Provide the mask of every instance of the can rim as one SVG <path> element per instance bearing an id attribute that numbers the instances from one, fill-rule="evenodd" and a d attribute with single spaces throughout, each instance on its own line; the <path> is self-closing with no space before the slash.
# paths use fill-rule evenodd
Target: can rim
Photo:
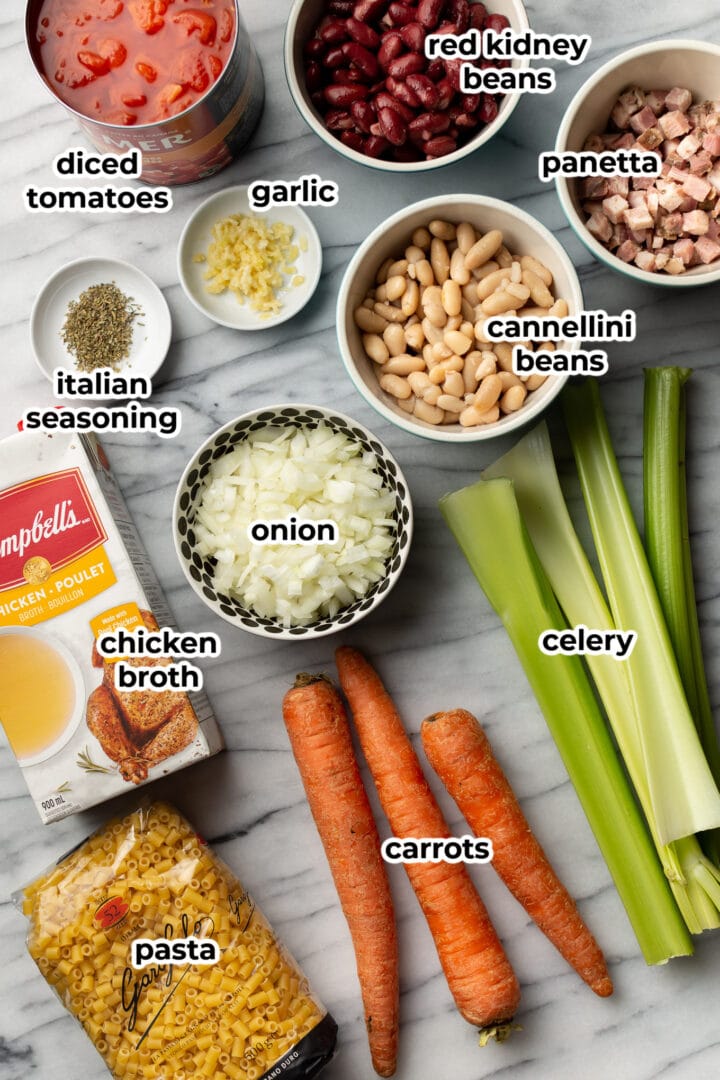
<path id="1" fill-rule="evenodd" d="M 32 28 L 36 27 L 39 20 L 40 10 L 43 0 L 27 0 L 25 20 L 25 44 L 33 69 L 41 82 L 57 102 L 81 121 L 119 132 L 137 131 L 142 132 L 159 128 L 171 123 L 179 121 L 205 102 L 222 81 L 237 47 L 241 17 L 238 0 L 233 0 L 235 12 L 235 23 L 233 39 L 227 62 L 218 77 L 197 100 L 180 113 L 168 118 L 141 124 L 130 125 L 116 124 L 88 116 L 64 101 L 55 90 L 42 71 L 31 42 L 31 12 L 34 20 Z"/>

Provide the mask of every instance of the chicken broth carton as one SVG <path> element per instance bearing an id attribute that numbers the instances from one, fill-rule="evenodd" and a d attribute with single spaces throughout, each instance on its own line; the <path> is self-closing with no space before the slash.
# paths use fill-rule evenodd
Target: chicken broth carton
<path id="1" fill-rule="evenodd" d="M 102 657 L 96 643 L 101 635 L 122 629 L 151 631 L 173 625 L 162 593 L 98 440 L 90 436 L 21 433 L 0 442 L 0 720 L 43 822 L 51 822 L 106 800 L 132 787 L 175 771 L 222 750 L 222 738 L 205 694 L 168 689 L 125 690 L 115 687 L 115 663 Z M 130 666 L 159 667 L 172 663 L 168 657 L 127 657 Z"/>

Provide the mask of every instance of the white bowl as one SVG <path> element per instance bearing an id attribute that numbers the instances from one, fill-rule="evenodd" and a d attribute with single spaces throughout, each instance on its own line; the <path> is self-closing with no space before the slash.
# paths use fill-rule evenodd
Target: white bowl
<path id="1" fill-rule="evenodd" d="M 474 428 L 463 428 L 458 424 L 435 426 L 420 420 L 400 409 L 395 400 L 381 389 L 375 371 L 376 365 L 366 356 L 361 333 L 352 316 L 374 283 L 377 270 L 387 257 L 399 258 L 410 242 L 413 231 L 437 218 L 457 223 L 467 220 L 484 233 L 496 227 L 503 232 L 504 241 L 515 256 L 530 255 L 545 264 L 553 274 L 555 297 L 566 299 L 571 316 L 583 309 L 583 298 L 577 273 L 565 251 L 548 229 L 530 215 L 510 204 L 490 197 L 460 194 L 424 200 L 403 209 L 380 224 L 360 246 L 346 270 L 339 293 L 336 318 L 341 356 L 354 385 L 371 406 L 387 419 L 408 432 L 441 442 L 476 442 L 507 434 L 536 418 L 560 392 L 568 377 L 564 375 L 550 376 L 543 385 L 531 394 L 521 409 L 493 423 Z M 578 349 L 580 340 L 556 343 L 558 349 Z"/>
<path id="2" fill-rule="evenodd" d="M 189 584 L 204 603 L 219 616 L 235 626 L 260 636 L 278 639 L 297 640 L 321 637 L 341 631 L 362 619 L 380 604 L 394 587 L 404 568 L 411 545 L 413 529 L 412 503 L 407 483 L 396 460 L 371 431 L 346 414 L 314 405 L 288 403 L 257 409 L 240 416 L 221 427 L 200 446 L 186 467 L 178 485 L 173 508 L 173 535 L 177 555 Z M 203 488 L 203 481 L 214 460 L 230 452 L 253 433 L 264 428 L 316 427 L 321 423 L 361 444 L 363 450 L 375 454 L 378 473 L 395 498 L 393 547 L 387 558 L 383 576 L 366 593 L 332 616 L 320 616 L 310 623 L 286 628 L 279 619 L 261 616 L 236 598 L 217 591 L 214 580 L 215 559 L 201 556 L 195 547 L 194 522 Z"/>
<path id="3" fill-rule="evenodd" d="M 292 97 L 301 115 L 312 130 L 332 149 L 352 161 L 372 168 L 395 173 L 414 173 L 437 169 L 461 160 L 489 141 L 504 125 L 516 107 L 521 95 L 517 93 L 506 94 L 501 102 L 496 118 L 465 144 L 452 153 L 433 160 L 404 163 L 375 159 L 347 147 L 326 128 L 320 115 L 312 102 L 305 83 L 303 47 L 327 9 L 326 0 L 295 0 L 288 19 L 284 43 L 284 56 L 286 76 Z M 520 0 L 489 0 L 487 5 L 489 13 L 503 15 L 508 19 L 512 29 L 522 31 L 530 28 L 526 11 Z M 512 68 L 524 69 L 529 66 L 527 58 L 513 60 Z"/>
<path id="4" fill-rule="evenodd" d="M 645 89 L 669 89 L 675 86 L 686 87 L 693 92 L 695 102 L 720 99 L 720 46 L 706 42 L 680 39 L 655 41 L 624 52 L 601 67 L 577 92 L 566 111 L 557 136 L 556 152 L 581 151 L 588 135 L 606 132 L 611 111 L 619 95 L 630 86 L 635 85 Z M 703 285 L 720 280 L 720 262 L 693 267 L 678 275 L 646 271 L 624 262 L 606 248 L 588 231 L 578 192 L 578 180 L 557 177 L 556 182 L 557 192 L 571 227 L 594 256 L 612 269 L 636 280 L 655 285 L 679 288 Z"/>
<path id="5" fill-rule="evenodd" d="M 184 293 L 197 309 L 218 324 L 239 330 L 260 330 L 281 324 L 293 317 L 308 303 L 316 289 L 320 278 L 322 263 L 322 250 L 317 230 L 308 216 L 302 209 L 294 206 L 279 206 L 266 211 L 257 211 L 250 208 L 247 185 L 221 189 L 202 203 L 189 218 L 181 235 L 178 252 L 178 274 Z M 277 294 L 283 306 L 278 314 L 264 318 L 250 307 L 249 303 L 241 304 L 235 295 L 227 290 L 220 294 L 207 293 L 205 279 L 206 263 L 193 261 L 195 256 L 206 252 L 211 241 L 212 228 L 220 220 L 234 214 L 240 214 L 263 217 L 271 224 L 280 222 L 295 227 L 295 242 L 304 236 L 307 240 L 307 251 L 301 251 L 295 263 L 298 273 L 306 279 L 300 286 L 285 285 Z"/>
<path id="6" fill-rule="evenodd" d="M 65 346 L 61 334 L 69 303 L 92 285 L 114 282 L 122 292 L 135 301 L 144 313 L 133 322 L 133 338 L 129 357 L 119 367 L 117 374 L 152 378 L 163 363 L 170 345 L 172 328 L 169 308 L 161 291 L 149 277 L 132 265 L 122 260 L 100 257 L 88 257 L 68 263 L 52 275 L 43 286 L 34 303 L 30 319 L 31 344 L 38 365 L 47 379 L 52 379 L 54 369 L 62 367 L 81 374 L 75 359 Z"/>

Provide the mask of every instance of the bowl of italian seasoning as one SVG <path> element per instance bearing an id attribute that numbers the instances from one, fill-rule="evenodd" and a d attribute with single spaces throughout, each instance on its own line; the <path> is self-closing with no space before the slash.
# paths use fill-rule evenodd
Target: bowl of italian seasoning
<path id="1" fill-rule="evenodd" d="M 55 372 L 61 369 L 70 375 L 63 380 L 88 397 L 122 397 L 116 377 L 139 376 L 150 379 L 157 373 L 167 354 L 171 338 L 171 319 L 168 306 L 160 289 L 147 275 L 125 261 L 101 257 L 87 257 L 67 264 L 54 273 L 43 286 L 34 304 L 30 321 L 31 344 L 38 365 L 46 377 L 57 383 Z"/>

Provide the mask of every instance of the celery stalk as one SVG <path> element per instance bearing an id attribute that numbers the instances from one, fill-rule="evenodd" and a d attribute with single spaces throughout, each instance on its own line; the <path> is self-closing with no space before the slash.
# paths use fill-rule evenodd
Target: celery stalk
<path id="1" fill-rule="evenodd" d="M 686 415 L 684 386 L 691 373 L 688 368 L 660 367 L 645 370 L 644 445 L 644 499 L 645 545 L 690 709 L 709 765 L 716 782 L 720 785 L 720 753 L 709 696 L 702 653 L 689 541 L 685 459 L 685 437 Z M 720 837 L 714 832 L 705 835 L 703 842 L 716 861 L 720 852 Z"/>
<path id="2" fill-rule="evenodd" d="M 563 612 L 571 625 L 584 624 L 596 630 L 614 630 L 615 626 L 597 581 L 573 526 L 559 482 L 547 427 L 544 422 L 528 433 L 505 455 L 483 472 L 483 478 L 506 477 L 513 482 L 517 501 L 531 540 Z M 607 656 L 589 654 L 586 659 L 638 798 L 646 817 L 658 853 L 675 898 L 691 934 L 720 926 L 720 917 L 715 900 L 720 880 L 714 867 L 706 862 L 695 836 L 663 846 L 658 839 L 639 729 L 643 719 L 638 717 L 625 664 Z M 653 716 L 643 721 L 653 723 Z"/>
<path id="3" fill-rule="evenodd" d="M 563 629 L 566 624 L 522 522 L 511 481 L 498 479 L 478 483 L 442 498 L 440 509 L 493 608 L 503 621 L 548 724 L 619 893 L 646 960 L 649 964 L 662 963 L 673 956 L 692 954 L 692 945 L 617 757 L 581 661 L 576 657 L 543 655 L 537 646 L 540 633 L 552 628 Z"/>
<path id="4" fill-rule="evenodd" d="M 579 385 L 570 385 L 563 394 L 564 411 L 612 615 L 616 626 L 637 632 L 638 640 L 625 662 L 637 715 L 648 719 L 639 728 L 653 818 L 661 845 L 720 826 L 720 794 L 708 766 L 688 707 L 657 593 L 627 498 L 610 439 L 596 381 L 590 379 Z"/>

